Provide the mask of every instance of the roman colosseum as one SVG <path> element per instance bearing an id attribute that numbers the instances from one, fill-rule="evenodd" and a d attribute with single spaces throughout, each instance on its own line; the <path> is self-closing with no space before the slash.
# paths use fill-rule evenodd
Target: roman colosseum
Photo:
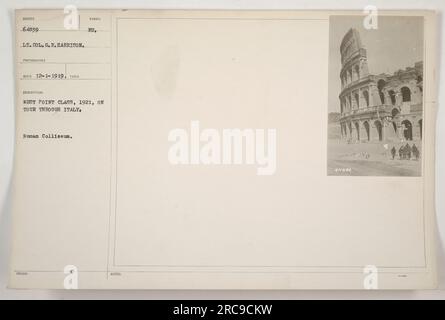
<path id="1" fill-rule="evenodd" d="M 422 140 L 422 118 L 423 62 L 419 62 L 403 70 L 399 70 L 392 74 L 370 74 L 367 61 L 367 53 L 361 41 L 359 33 L 356 29 L 350 29 L 343 38 L 340 46 L 342 67 L 340 74 L 341 83 L 340 104 L 340 110 L 341 114 L 339 119 L 342 139 L 352 143 L 375 142 L 395 142 L 417 140 Z"/>

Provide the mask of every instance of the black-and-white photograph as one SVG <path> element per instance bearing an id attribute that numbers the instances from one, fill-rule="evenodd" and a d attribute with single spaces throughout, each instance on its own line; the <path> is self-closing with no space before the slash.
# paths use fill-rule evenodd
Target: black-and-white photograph
<path id="1" fill-rule="evenodd" d="M 424 22 L 422 17 L 410 16 L 379 16 L 376 25 L 366 25 L 364 16 L 352 16 L 331 16 L 330 21 L 328 127 L 328 175 L 377 176 L 421 176 L 423 116 L 423 92 Z"/>

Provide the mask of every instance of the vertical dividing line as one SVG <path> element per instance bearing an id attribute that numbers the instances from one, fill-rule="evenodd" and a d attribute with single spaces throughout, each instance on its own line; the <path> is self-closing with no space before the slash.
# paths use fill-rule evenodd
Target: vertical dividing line
<path id="1" fill-rule="evenodd" d="M 118 28 L 119 18 L 117 18 L 115 24 L 115 31 L 116 35 L 115 42 L 116 51 L 115 62 L 116 67 L 115 70 L 116 78 L 115 76 L 116 92 L 116 109 L 115 138 L 115 184 L 114 207 L 114 237 L 113 260 L 113 266 L 116 266 L 116 254 L 117 232 L 117 203 L 118 181 L 117 173 L 118 167 L 118 105 L 119 101 L 118 90 L 119 85 L 118 80 L 119 67 L 118 64 L 119 58 L 118 53 L 119 55 L 118 38 Z"/>
<path id="2" fill-rule="evenodd" d="M 106 279 L 109 279 L 110 252 L 110 245 L 111 237 L 110 233 L 111 225 L 112 201 L 112 192 L 113 174 L 112 176 L 113 168 L 113 64 L 112 43 L 113 21 L 113 15 L 114 14 L 110 13 L 110 22 L 109 31 L 110 37 L 109 36 L 110 45 L 110 59 L 109 63 L 110 69 L 109 68 L 111 82 L 109 82 L 110 88 L 109 86 L 110 93 L 109 97 L 110 101 L 109 112 L 110 110 L 110 141 L 109 139 L 110 147 L 110 164 L 109 187 L 109 208 L 108 227 L 107 260 Z"/>

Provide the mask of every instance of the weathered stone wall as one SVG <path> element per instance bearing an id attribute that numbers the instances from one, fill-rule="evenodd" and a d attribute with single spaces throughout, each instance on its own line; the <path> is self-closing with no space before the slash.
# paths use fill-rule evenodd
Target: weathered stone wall
<path id="1" fill-rule="evenodd" d="M 374 75 L 369 73 L 366 51 L 361 41 L 357 30 L 351 29 L 345 36 L 340 47 L 342 68 L 340 74 L 342 89 L 339 96 L 341 116 L 340 121 L 340 134 L 343 139 L 353 142 L 392 141 L 420 140 L 422 136 L 423 84 L 423 62 L 417 62 L 414 67 L 408 67 L 404 70 L 399 70 L 391 75 L 386 74 Z"/>

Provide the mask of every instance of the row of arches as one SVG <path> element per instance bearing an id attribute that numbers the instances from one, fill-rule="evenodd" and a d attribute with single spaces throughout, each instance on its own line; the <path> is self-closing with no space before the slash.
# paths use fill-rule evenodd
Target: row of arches
<path id="1" fill-rule="evenodd" d="M 370 121 L 363 121 L 362 124 L 364 130 L 361 130 L 359 122 L 351 122 L 342 125 L 342 135 L 345 137 L 351 137 L 356 139 L 360 141 L 363 140 L 367 141 L 371 141 L 371 128 Z M 383 126 L 380 120 L 375 120 L 374 122 L 375 134 L 376 140 L 381 141 L 383 140 Z"/>
<path id="2" fill-rule="evenodd" d="M 348 96 L 342 97 L 340 101 L 341 113 L 359 109 L 363 107 L 370 107 L 370 97 L 369 90 L 365 89 L 358 91 L 354 92 Z M 411 102 L 412 98 L 412 94 L 410 88 L 406 86 L 401 88 L 399 93 L 394 90 L 388 90 L 386 94 L 383 89 L 386 83 L 383 79 L 378 82 L 378 90 L 381 102 L 381 104 L 390 104 L 394 106 L 397 104 L 397 97 L 400 93 L 402 102 Z"/>
<path id="3" fill-rule="evenodd" d="M 362 90 L 354 93 L 345 97 L 341 98 L 341 113 L 345 113 L 344 112 L 358 109 L 362 107 L 369 107 L 370 105 L 370 100 L 369 91 L 367 90 Z M 364 106 L 362 106 L 362 101 L 364 102 Z M 361 91 L 361 95 L 360 97 L 360 93 Z"/>
<path id="4" fill-rule="evenodd" d="M 366 120 L 361 123 L 362 127 L 361 129 L 359 121 L 345 123 L 341 125 L 341 132 L 342 136 L 355 139 L 358 141 L 369 141 L 373 140 L 378 141 L 383 141 L 384 137 L 383 127 L 384 128 L 381 120 Z M 390 135 L 399 138 L 403 138 L 408 141 L 412 141 L 414 137 L 414 131 L 413 124 L 410 120 L 406 119 L 398 124 L 395 120 L 391 123 L 393 132 L 389 132 Z M 422 136 L 423 124 L 421 118 L 417 123 L 418 131 L 419 129 L 418 135 L 422 140 Z"/>
<path id="5" fill-rule="evenodd" d="M 342 87 L 344 87 L 348 84 L 359 79 L 360 79 L 360 67 L 358 64 L 352 67 L 343 72 L 342 78 L 341 76 Z"/>
<path id="6" fill-rule="evenodd" d="M 384 88 L 385 88 L 387 84 L 385 80 L 382 79 L 378 81 L 377 86 L 381 102 L 381 104 L 387 104 L 392 103 L 390 104 L 395 105 L 397 102 L 397 95 L 400 94 L 402 99 L 402 102 L 411 102 L 412 98 L 412 95 L 411 90 L 408 86 L 404 86 L 400 89 L 400 93 L 399 93 L 392 89 L 387 91 L 387 96 L 385 94 Z M 389 102 L 387 98 L 387 97 L 388 96 L 389 98 Z"/>

